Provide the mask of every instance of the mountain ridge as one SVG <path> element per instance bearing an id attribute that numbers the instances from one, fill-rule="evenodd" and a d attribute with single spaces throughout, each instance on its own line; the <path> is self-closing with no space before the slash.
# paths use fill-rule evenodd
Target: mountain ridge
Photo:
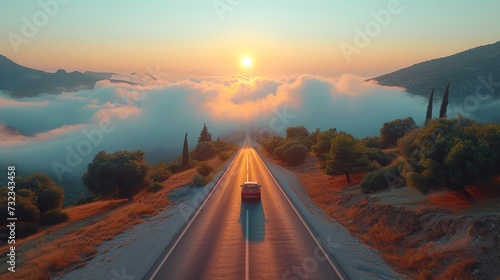
<path id="1" fill-rule="evenodd" d="M 451 102 L 458 103 L 462 101 L 468 96 L 475 94 L 475 90 L 481 85 L 486 87 L 485 83 L 497 82 L 500 83 L 500 40 L 498 42 L 473 48 L 451 55 L 424 61 L 402 69 L 370 79 L 378 81 L 381 85 L 390 86 L 397 86 L 406 88 L 409 93 L 429 97 L 434 86 L 436 96 L 442 96 L 448 83 L 451 83 L 451 88 L 450 98 Z M 485 94 L 485 88 L 483 88 L 482 94 Z M 498 98 L 498 89 L 495 94 Z"/>
<path id="2" fill-rule="evenodd" d="M 0 54 L 0 90 L 4 91 L 13 98 L 33 97 L 43 93 L 56 94 L 66 91 L 74 91 L 84 89 L 90 89 L 94 88 L 96 82 L 104 79 L 101 77 L 86 74 L 76 71 L 68 73 L 65 69 L 60 69 L 54 73 L 50 73 L 40 70 L 29 68 L 16 63 L 4 55 Z"/>

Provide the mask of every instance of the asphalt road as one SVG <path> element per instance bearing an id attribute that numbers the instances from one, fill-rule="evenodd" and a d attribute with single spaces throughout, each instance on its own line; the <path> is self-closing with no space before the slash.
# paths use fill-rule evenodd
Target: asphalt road
<path id="1" fill-rule="evenodd" d="M 325 257 L 322 250 L 293 208 L 254 149 L 248 145 L 241 149 L 226 173 L 192 222 L 180 234 L 178 239 L 174 239 L 148 274 L 145 279 L 177 279 L 181 280 L 194 279 L 307 279 L 340 279 L 332 262 Z M 261 184 L 262 198 L 261 202 L 241 202 L 240 185 L 245 181 L 256 181 Z"/>

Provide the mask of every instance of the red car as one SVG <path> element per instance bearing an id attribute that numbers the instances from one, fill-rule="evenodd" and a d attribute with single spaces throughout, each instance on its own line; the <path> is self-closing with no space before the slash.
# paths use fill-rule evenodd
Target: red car
<path id="1" fill-rule="evenodd" d="M 245 182 L 245 183 L 241 185 L 242 190 L 241 191 L 241 198 L 242 200 L 249 199 L 253 199 L 260 200 L 261 198 L 261 189 L 260 191 L 261 186 L 256 182 Z"/>

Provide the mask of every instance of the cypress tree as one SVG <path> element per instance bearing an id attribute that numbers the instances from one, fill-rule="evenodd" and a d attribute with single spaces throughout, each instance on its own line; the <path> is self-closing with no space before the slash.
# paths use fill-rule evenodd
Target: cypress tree
<path id="1" fill-rule="evenodd" d="M 449 91 L 450 83 L 449 83 L 446 88 L 445 93 L 443 97 L 443 99 L 440 110 L 439 118 L 446 118 L 447 116 L 447 110 L 449 95 Z"/>
<path id="2" fill-rule="evenodd" d="M 208 132 L 208 129 L 205 123 L 199 137 L 198 142 L 198 143 L 205 142 L 211 142 L 212 140 L 212 136 L 210 132 Z"/>
<path id="3" fill-rule="evenodd" d="M 429 100 L 426 116 L 425 123 L 426 124 L 432 119 L 433 103 L 434 88 L 433 86 L 432 91 Z"/>
<path id="4" fill-rule="evenodd" d="M 189 153 L 187 137 L 188 136 L 187 132 L 186 132 L 184 140 L 183 148 L 182 159 L 182 168 L 185 169 L 189 168 Z"/>

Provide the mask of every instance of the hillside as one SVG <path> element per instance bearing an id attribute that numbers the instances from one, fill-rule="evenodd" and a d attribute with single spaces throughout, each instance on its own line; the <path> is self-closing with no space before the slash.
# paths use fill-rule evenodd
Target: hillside
<path id="1" fill-rule="evenodd" d="M 460 102 L 466 97 L 474 93 L 475 89 L 482 84 L 480 78 L 488 80 L 491 73 L 493 82 L 500 82 L 500 41 L 493 44 L 478 47 L 449 56 L 422 62 L 406 68 L 374 78 L 372 79 L 378 81 L 381 85 L 405 87 L 410 93 L 427 97 L 430 95 L 432 87 L 435 86 L 436 91 L 435 94 L 439 97 L 443 95 L 446 86 L 450 81 L 452 93 L 450 96 L 450 101 L 455 103 Z M 497 100 L 500 96 L 497 90 L 494 96 Z M 482 94 L 487 94 L 485 88 L 482 88 Z"/>
<path id="2" fill-rule="evenodd" d="M 16 98 L 37 96 L 42 93 L 48 93 L 57 94 L 66 91 L 73 91 L 83 89 L 92 89 L 96 82 L 103 79 L 94 75 L 90 75 L 79 72 L 73 72 L 69 73 L 64 70 L 59 70 L 55 73 L 49 73 L 39 70 L 28 68 L 20 65 L 16 63 L 4 56 L 0 55 L 0 90 L 2 90 L 11 96 Z"/>
<path id="3" fill-rule="evenodd" d="M 454 193 L 446 192 L 436 192 L 427 196 L 410 187 L 404 187 L 382 191 L 372 194 L 363 194 L 358 185 L 365 174 L 359 173 L 353 175 L 354 185 L 348 185 L 344 175 L 330 176 L 323 173 L 316 158 L 310 154 L 301 166 L 283 166 L 300 178 L 301 183 L 311 200 L 315 203 L 328 215 L 343 225 L 364 244 L 378 251 L 389 264 L 408 279 L 499 279 L 500 268 L 497 264 L 500 257 L 498 250 L 500 235 L 498 228 L 500 221 L 498 214 L 500 207 L 500 192 L 487 190 L 472 186 L 469 190 L 480 204 L 464 200 Z M 499 184 L 499 178 L 491 184 Z"/>

